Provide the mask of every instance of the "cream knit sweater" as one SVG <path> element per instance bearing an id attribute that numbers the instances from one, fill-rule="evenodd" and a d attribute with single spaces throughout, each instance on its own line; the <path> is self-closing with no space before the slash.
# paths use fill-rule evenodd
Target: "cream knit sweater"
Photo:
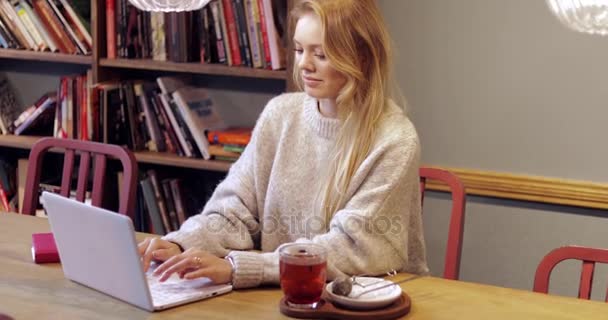
<path id="1" fill-rule="evenodd" d="M 323 166 L 328 162 L 328 155 L 340 126 L 340 120 L 323 117 L 318 110 L 316 100 L 301 92 L 280 95 L 270 101 L 258 119 L 251 142 L 237 162 L 232 166 L 225 180 L 220 183 L 201 213 L 188 219 L 179 230 L 166 235 L 164 239 L 176 242 L 185 248 L 196 247 L 222 257 L 230 254 L 235 264 L 233 283 L 235 289 L 279 283 L 278 247 L 284 243 L 311 241 L 324 246 L 328 251 L 328 277 L 332 279 L 341 274 L 383 274 L 392 269 L 424 274 L 427 270 L 422 228 L 418 169 L 420 153 L 419 141 L 414 126 L 397 106 L 391 105 L 382 120 L 378 138 L 369 154 L 355 174 L 347 191 L 349 201 L 331 219 L 328 231 L 320 213 L 315 212 L 313 203 Z"/>

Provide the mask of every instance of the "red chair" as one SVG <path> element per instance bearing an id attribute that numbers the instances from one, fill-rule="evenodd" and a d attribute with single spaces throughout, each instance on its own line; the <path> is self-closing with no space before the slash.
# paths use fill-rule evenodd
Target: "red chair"
<path id="1" fill-rule="evenodd" d="M 551 273 L 555 266 L 562 261 L 570 259 L 582 260 L 582 267 L 580 280 L 578 297 L 582 299 L 590 299 L 592 287 L 594 271 L 596 263 L 608 263 L 608 249 L 604 249 L 575 246 L 565 246 L 553 250 L 544 257 L 538 266 L 536 271 L 533 291 L 543 293 L 548 293 L 549 282 Z M 605 301 L 608 302 L 608 293 L 607 291 Z"/>
<path id="2" fill-rule="evenodd" d="M 439 181 L 447 185 L 452 196 L 452 206 L 445 260 L 445 264 L 443 278 L 455 280 L 459 280 L 460 262 L 462 247 L 464 226 L 465 206 L 465 187 L 458 177 L 449 171 L 434 168 L 422 167 L 419 170 L 420 180 L 421 200 L 421 204 L 423 203 L 426 184 L 427 179 Z"/>
<path id="3" fill-rule="evenodd" d="M 98 207 L 102 207 L 103 195 L 105 185 L 107 157 L 121 161 L 123 172 L 120 191 L 118 212 L 127 215 L 133 219 L 136 201 L 137 173 L 137 163 L 133 153 L 123 147 L 94 142 L 67 139 L 47 138 L 42 138 L 32 146 L 29 158 L 23 204 L 21 213 L 33 215 L 38 205 L 38 189 L 43 168 L 43 157 L 51 148 L 64 151 L 64 157 L 61 186 L 59 194 L 65 197 L 69 196 L 71 188 L 72 176 L 76 156 L 80 155 L 80 164 L 78 170 L 78 178 L 76 188 L 76 200 L 84 202 L 91 165 L 94 166 L 91 195 L 91 204 Z"/>

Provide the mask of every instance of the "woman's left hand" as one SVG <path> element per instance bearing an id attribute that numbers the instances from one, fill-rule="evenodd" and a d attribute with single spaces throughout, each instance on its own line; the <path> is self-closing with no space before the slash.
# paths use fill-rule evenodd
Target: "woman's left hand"
<path id="1" fill-rule="evenodd" d="M 163 282 L 169 278 L 173 273 L 177 273 L 183 279 L 193 279 L 203 277 L 209 278 L 216 284 L 230 283 L 232 280 L 232 267 L 229 261 L 223 259 L 204 251 L 191 248 L 182 253 L 172 257 L 161 264 L 154 270 L 153 275 L 160 276 L 159 281 Z"/>

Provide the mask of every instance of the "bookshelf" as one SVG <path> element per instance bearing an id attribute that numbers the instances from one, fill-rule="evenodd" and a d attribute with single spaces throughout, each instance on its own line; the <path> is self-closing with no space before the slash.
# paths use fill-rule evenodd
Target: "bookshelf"
<path id="1" fill-rule="evenodd" d="M 153 71 L 160 71 L 210 75 L 216 75 L 240 77 L 263 79 L 274 79 L 285 80 L 287 76 L 287 72 L 283 70 L 276 71 L 243 67 L 228 66 L 216 64 L 186 63 L 180 63 L 165 61 L 156 61 L 148 59 L 142 59 L 138 60 L 130 59 L 104 59 L 99 60 L 99 66 L 104 67 L 118 69 L 133 69 Z"/>
<path id="2" fill-rule="evenodd" d="M 284 86 L 282 90 L 291 91 L 294 87 L 290 71 L 293 63 L 291 55 L 287 54 L 287 66 L 285 70 L 270 70 L 245 67 L 228 66 L 219 64 L 181 63 L 166 61 L 157 61 L 149 59 L 109 59 L 105 57 L 106 52 L 105 11 L 105 0 L 91 0 L 91 34 L 93 38 L 93 53 L 89 56 L 11 49 L 0 49 L 0 60 L 11 60 L 19 62 L 34 61 L 53 64 L 59 63 L 92 68 L 94 82 L 99 82 L 111 79 L 129 78 L 132 70 L 142 70 L 158 74 L 175 73 L 198 75 L 246 78 L 253 81 L 257 79 L 284 80 Z M 181 157 L 173 154 L 143 151 L 134 153 L 138 162 L 166 166 L 223 172 L 227 172 L 231 165 L 231 162 L 198 159 Z M 8 152 L 12 149 L 22 149 L 29 150 L 40 137 L 26 136 L 0 135 L 0 148 L 4 148 L 3 152 Z M 286 0 L 288 13 L 291 8 L 294 0 Z M 292 32 L 294 26 L 288 25 L 288 33 Z M 291 48 L 287 48 L 289 54 Z"/>
<path id="3" fill-rule="evenodd" d="M 24 61 L 37 61 L 42 62 L 63 63 L 89 66 L 93 64 L 93 58 L 90 56 L 64 54 L 60 53 L 42 52 L 22 50 L 12 49 L 0 49 L 0 59 L 10 59 Z"/>
<path id="4" fill-rule="evenodd" d="M 143 151 L 138 152 L 134 152 L 136 159 L 139 163 L 143 163 L 175 167 L 187 168 L 221 172 L 227 172 L 231 166 L 231 162 L 210 160 L 206 160 L 195 158 L 188 158 L 166 153 Z M 43 137 L 31 136 L 22 136 L 0 135 L 0 147 L 30 150 L 35 143 Z"/>

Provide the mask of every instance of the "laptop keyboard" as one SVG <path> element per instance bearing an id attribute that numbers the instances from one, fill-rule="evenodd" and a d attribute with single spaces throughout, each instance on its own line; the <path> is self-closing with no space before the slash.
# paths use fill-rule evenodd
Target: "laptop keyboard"
<path id="1" fill-rule="evenodd" d="M 190 280 L 185 280 L 181 279 L 175 274 L 164 282 L 160 282 L 157 280 L 161 277 L 153 276 L 150 271 L 146 275 L 154 306 L 160 306 L 180 301 L 188 300 L 208 294 L 210 287 L 213 287 L 211 280 L 207 278 L 202 278 Z"/>

